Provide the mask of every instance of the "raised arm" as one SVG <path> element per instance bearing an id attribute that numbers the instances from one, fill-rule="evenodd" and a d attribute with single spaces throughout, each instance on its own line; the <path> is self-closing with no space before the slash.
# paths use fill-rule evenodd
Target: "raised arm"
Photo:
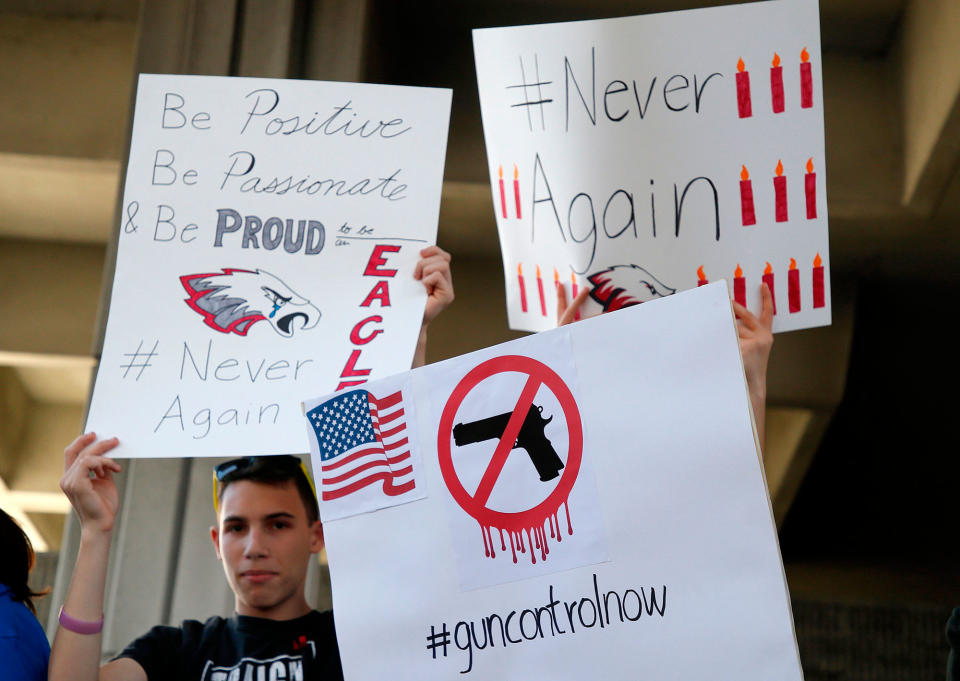
<path id="1" fill-rule="evenodd" d="M 734 312 L 738 322 L 737 327 L 743 364 L 749 393 L 753 409 L 761 451 L 765 453 L 765 414 L 767 367 L 774 339 L 772 332 L 773 312 L 773 302 L 772 295 L 766 284 L 761 284 L 762 308 L 759 318 L 737 302 L 732 302 Z"/>
<path id="2" fill-rule="evenodd" d="M 93 432 L 79 437 L 65 449 L 65 472 L 60 482 L 61 488 L 69 499 L 81 522 L 81 539 L 75 566 L 63 605 L 60 625 L 57 630 L 51 650 L 48 675 L 49 681 L 112 681 L 117 680 L 146 681 L 146 676 L 139 664 L 129 659 L 118 660 L 100 669 L 102 633 L 91 633 L 102 623 L 105 582 L 112 532 L 119 506 L 119 493 L 112 475 L 121 471 L 120 464 L 104 455 L 118 445 L 117 438 L 98 440 Z"/>
<path id="3" fill-rule="evenodd" d="M 421 258 L 414 271 L 414 278 L 421 281 L 427 289 L 428 296 L 412 368 L 425 365 L 425 357 L 427 333 L 427 327 L 454 299 L 454 293 L 450 263 L 451 255 L 437 246 L 431 246 L 420 251 Z"/>

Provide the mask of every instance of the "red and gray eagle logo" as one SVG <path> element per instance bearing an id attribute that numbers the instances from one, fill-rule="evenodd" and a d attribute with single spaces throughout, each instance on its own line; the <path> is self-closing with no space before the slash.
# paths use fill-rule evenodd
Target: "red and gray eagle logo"
<path id="1" fill-rule="evenodd" d="M 664 284 L 645 269 L 636 265 L 616 265 L 588 276 L 588 280 L 592 285 L 589 296 L 603 307 L 603 313 L 642 303 L 657 298 L 672 295 L 677 290 Z"/>
<path id="2" fill-rule="evenodd" d="M 317 325 L 321 315 L 320 310 L 293 290 L 279 278 L 266 271 L 229 268 L 224 268 L 219 272 L 182 275 L 180 281 L 189 296 L 185 301 L 189 307 L 202 316 L 206 325 L 222 334 L 235 333 L 244 337 L 254 323 L 265 321 L 282 337 L 292 337 L 296 330 L 309 330 Z"/>

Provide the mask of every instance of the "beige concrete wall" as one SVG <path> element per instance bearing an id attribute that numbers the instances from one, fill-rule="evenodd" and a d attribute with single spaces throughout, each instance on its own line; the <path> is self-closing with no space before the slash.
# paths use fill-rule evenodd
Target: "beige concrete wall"
<path id="1" fill-rule="evenodd" d="M 104 260 L 104 247 L 97 245 L 74 245 L 59 243 L 0 239 L 0 288 L 4 293 L 0 298 L 0 318 L 7 321 L 0 325 L 0 352 L 82 356 L 88 356 L 92 345 Z"/>
<path id="2" fill-rule="evenodd" d="M 957 147 L 948 151 L 938 148 L 946 141 L 956 146 L 960 139 L 960 4 L 954 0 L 915 0 L 909 2 L 904 17 L 898 50 L 904 136 L 904 177 L 903 200 L 927 215 L 939 199 L 945 183 L 956 170 Z M 926 176 L 933 173 L 934 181 Z"/>
<path id="3" fill-rule="evenodd" d="M 0 72 L 0 90 L 3 94 L 3 105 L 0 109 L 0 152 L 92 159 L 120 159 L 124 154 L 124 128 L 131 84 L 130 71 L 135 43 L 135 23 L 106 19 L 96 20 L 4 14 L 0 23 Z"/>

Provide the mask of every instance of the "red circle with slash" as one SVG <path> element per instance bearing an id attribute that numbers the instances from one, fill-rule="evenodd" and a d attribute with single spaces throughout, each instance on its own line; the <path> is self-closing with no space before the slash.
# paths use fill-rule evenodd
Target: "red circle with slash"
<path id="1" fill-rule="evenodd" d="M 509 355 L 486 360 L 470 371 L 455 387 L 442 412 L 438 435 L 438 454 L 440 470 L 448 490 L 459 505 L 482 525 L 510 529 L 529 528 L 533 519 L 544 518 L 555 511 L 568 497 L 579 472 L 582 456 L 583 438 L 582 423 L 576 402 L 570 390 L 557 373 L 541 362 L 525 356 Z M 509 455 L 526 414 L 541 385 L 545 385 L 555 395 L 561 406 L 568 428 L 568 454 L 559 482 L 547 498 L 533 508 L 518 512 L 504 512 L 487 508 L 486 503 Z M 526 374 L 527 380 L 491 461 L 484 473 L 476 492 L 472 495 L 468 493 L 457 476 L 452 460 L 451 441 L 455 416 L 466 396 L 482 381 L 496 374 L 508 372 Z"/>

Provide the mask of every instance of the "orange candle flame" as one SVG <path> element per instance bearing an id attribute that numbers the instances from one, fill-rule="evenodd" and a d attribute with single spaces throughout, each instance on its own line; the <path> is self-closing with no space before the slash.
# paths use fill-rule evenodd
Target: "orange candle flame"
<path id="1" fill-rule="evenodd" d="M 503 176 L 502 166 L 501 164 L 498 168 L 498 171 L 499 179 L 502 180 Z"/>
<path id="2" fill-rule="evenodd" d="M 743 272 L 739 264 L 739 262 L 734 272 L 735 278 L 742 278 Z"/>
<path id="3" fill-rule="evenodd" d="M 740 176 L 742 181 L 746 181 L 749 180 L 749 174 L 745 166 L 743 164 L 742 169 Z"/>
<path id="4" fill-rule="evenodd" d="M 700 267 L 698 267 L 697 273 L 699 280 L 706 280 L 706 277 L 703 268 L 702 264 Z"/>
<path id="5" fill-rule="evenodd" d="M 516 181 L 518 178 L 518 171 L 517 166 L 518 165 L 514 164 L 514 180 Z"/>
<path id="6" fill-rule="evenodd" d="M 804 47 L 801 53 L 801 58 L 802 62 L 806 63 L 809 59 L 809 54 L 806 47 Z"/>
<path id="7" fill-rule="evenodd" d="M 541 277 L 541 271 L 539 265 L 536 265 L 536 276 L 539 280 Z"/>
<path id="8" fill-rule="evenodd" d="M 765 268 L 763 274 L 767 275 L 772 273 L 772 267 L 770 263 L 766 262 Z"/>
<path id="9" fill-rule="evenodd" d="M 822 260 L 819 253 L 818 252 L 813 262 L 814 268 L 818 268 L 822 266 Z"/>
<path id="10" fill-rule="evenodd" d="M 778 160 L 778 164 L 776 168 L 776 174 L 778 177 L 782 176 L 783 172 L 783 167 L 782 160 Z"/>
<path id="11" fill-rule="evenodd" d="M 775 51 L 774 56 L 774 57 L 772 61 L 772 67 L 774 68 L 779 67 L 781 61 L 779 56 Z"/>
<path id="12" fill-rule="evenodd" d="M 518 263 L 518 269 L 517 267 L 518 276 L 522 277 L 523 276 L 522 267 L 522 263 Z"/>
<path id="13" fill-rule="evenodd" d="M 807 173 L 813 173 L 813 169 L 812 156 L 808 161 L 806 165 L 806 169 Z"/>
<path id="14" fill-rule="evenodd" d="M 789 270 L 795 270 L 797 267 L 795 259 L 791 257 L 790 259 Z"/>
<path id="15" fill-rule="evenodd" d="M 559 282 L 559 277 L 558 272 L 556 267 L 554 267 L 553 271 L 554 275 L 554 279 L 555 285 L 560 283 Z"/>
<path id="16" fill-rule="evenodd" d="M 737 64 L 737 68 L 738 72 L 744 72 L 745 68 L 745 64 L 741 57 L 739 59 Z"/>

